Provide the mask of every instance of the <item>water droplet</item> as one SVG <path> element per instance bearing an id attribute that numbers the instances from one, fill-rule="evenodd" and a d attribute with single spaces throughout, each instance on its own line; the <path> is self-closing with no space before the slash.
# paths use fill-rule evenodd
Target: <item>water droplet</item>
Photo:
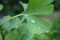
<path id="1" fill-rule="evenodd" d="M 35 21 L 33 20 L 30 21 L 33 23 L 35 23 Z"/>

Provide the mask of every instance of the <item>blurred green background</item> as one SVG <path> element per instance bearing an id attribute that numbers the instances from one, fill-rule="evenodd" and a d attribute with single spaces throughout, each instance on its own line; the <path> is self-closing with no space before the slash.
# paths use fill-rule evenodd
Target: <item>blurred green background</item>
<path id="1" fill-rule="evenodd" d="M 54 0 L 53 5 L 54 3 L 55 10 L 60 10 L 60 0 Z"/>

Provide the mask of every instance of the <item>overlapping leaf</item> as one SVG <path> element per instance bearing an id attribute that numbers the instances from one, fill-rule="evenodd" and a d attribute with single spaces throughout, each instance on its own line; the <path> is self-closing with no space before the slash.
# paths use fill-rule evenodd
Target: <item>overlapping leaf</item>
<path id="1" fill-rule="evenodd" d="M 14 28 L 16 29 L 17 28 L 20 26 L 20 19 L 17 17 L 13 19 L 9 20 L 11 17 L 10 16 L 6 16 L 0 20 L 0 24 L 2 24 L 1 27 L 2 25 L 3 29 L 6 29 L 8 31 Z"/>
<path id="2" fill-rule="evenodd" d="M 18 32 L 19 31 L 15 30 L 14 31 L 7 33 L 5 37 L 5 40 L 18 40 L 19 37 Z"/>
<path id="3" fill-rule="evenodd" d="M 38 34 L 48 32 L 50 30 L 51 26 L 51 24 L 47 21 L 33 16 L 29 16 L 25 18 L 27 18 L 27 27 L 30 32 L 34 34 Z"/>
<path id="4" fill-rule="evenodd" d="M 34 34 L 30 33 L 27 28 L 26 25 L 26 23 L 23 23 L 21 27 L 21 24 L 18 31 L 19 31 L 19 40 L 31 40 L 32 39 Z"/>
<path id="5" fill-rule="evenodd" d="M 52 13 L 53 11 L 53 6 L 54 5 L 50 4 L 53 0 L 29 0 L 29 4 L 25 12 L 26 13 L 32 15 L 48 15 Z"/>
<path id="6" fill-rule="evenodd" d="M 3 17 L 0 21 L 0 25 L 2 25 L 3 24 L 11 18 L 12 17 L 8 15 L 8 16 Z"/>
<path id="7" fill-rule="evenodd" d="M 5 38 L 7 40 L 30 40 L 34 37 L 33 36 L 25 27 L 20 27 L 19 29 L 8 33 Z"/>

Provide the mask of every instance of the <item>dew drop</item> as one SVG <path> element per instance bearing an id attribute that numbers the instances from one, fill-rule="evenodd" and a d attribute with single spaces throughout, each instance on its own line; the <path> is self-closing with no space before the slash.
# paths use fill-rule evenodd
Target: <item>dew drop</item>
<path id="1" fill-rule="evenodd" d="M 33 20 L 30 21 L 33 23 L 35 23 L 35 21 Z"/>

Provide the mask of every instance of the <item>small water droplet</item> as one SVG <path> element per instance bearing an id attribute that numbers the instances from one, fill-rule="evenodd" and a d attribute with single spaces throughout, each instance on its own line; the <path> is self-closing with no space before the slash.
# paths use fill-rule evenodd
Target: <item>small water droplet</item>
<path id="1" fill-rule="evenodd" d="M 35 21 L 33 20 L 30 21 L 33 23 L 35 23 Z"/>

